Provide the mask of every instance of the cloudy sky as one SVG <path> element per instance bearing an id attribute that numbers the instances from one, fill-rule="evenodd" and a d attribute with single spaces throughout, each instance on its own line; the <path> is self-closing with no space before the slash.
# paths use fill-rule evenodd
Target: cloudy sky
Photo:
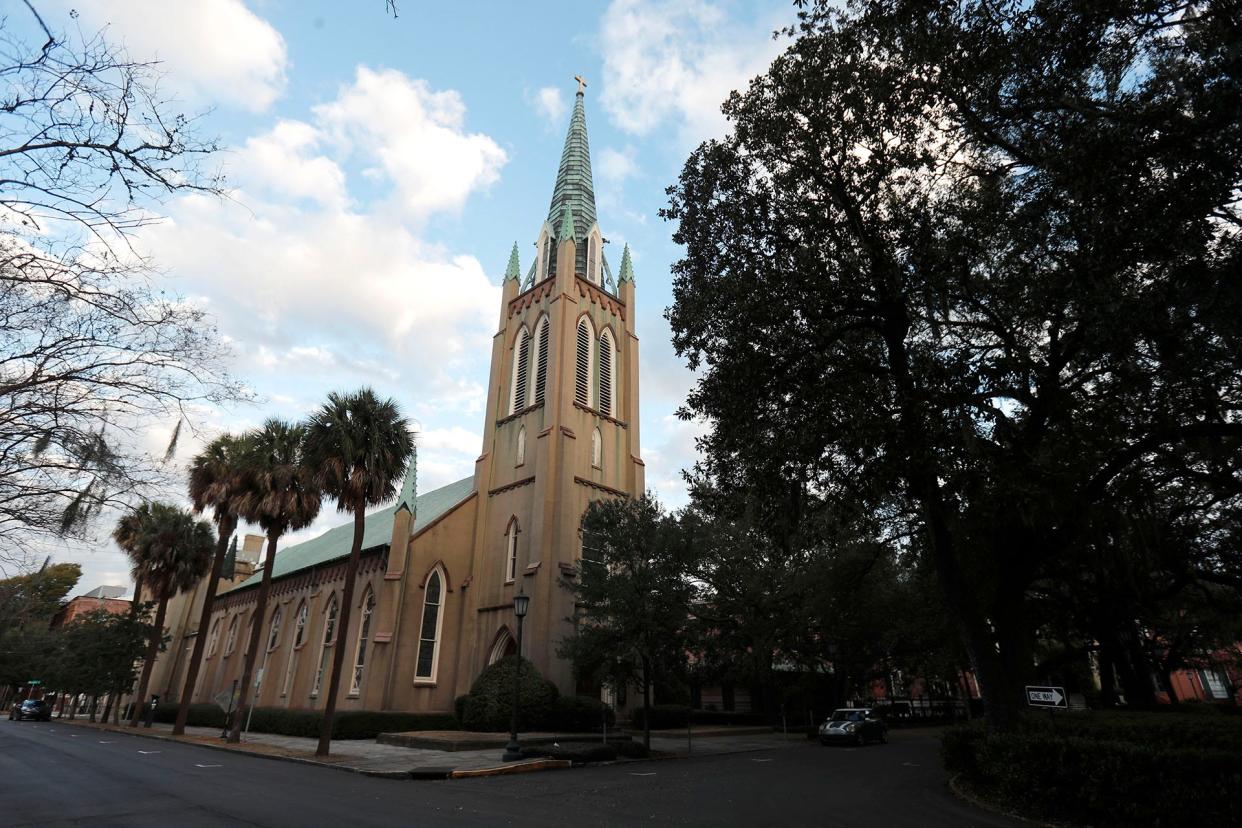
<path id="1" fill-rule="evenodd" d="M 228 148 L 219 157 L 230 182 L 230 198 L 184 197 L 166 205 L 167 220 L 139 239 L 180 293 L 209 308 L 235 349 L 234 371 L 261 395 L 259 404 L 203 413 L 200 433 L 180 446 L 182 462 L 215 430 L 249 428 L 270 416 L 303 417 L 331 390 L 369 385 L 398 399 L 420 426 L 420 491 L 467 476 L 480 449 L 490 344 L 498 313 L 499 285 L 512 243 L 518 242 L 525 274 L 548 205 L 578 73 L 588 80 L 586 103 L 600 221 L 614 269 L 627 242 L 634 255 L 642 365 L 642 431 L 649 486 L 671 507 L 685 503 L 680 471 L 693 462 L 695 427 L 673 416 L 693 379 L 673 353 L 663 312 L 670 302 L 671 227 L 656 214 L 688 153 L 699 141 L 725 131 L 719 102 L 763 69 L 781 47 L 770 34 L 794 18 L 788 0 L 648 0 L 437 3 L 398 0 L 399 17 L 387 16 L 383 0 L 45 0 L 39 7 L 54 30 L 105 31 L 138 59 L 158 59 L 167 73 L 164 89 L 188 112 L 205 112 L 202 128 Z M 124 557 L 104 539 L 90 546 L 59 550 L 55 557 L 83 563 L 81 592 L 103 583 L 129 584 Z M 311 537 L 344 519 L 327 508 L 315 525 L 289 540 Z M 148 435 L 153 448 L 169 438 L 163 424 Z"/>

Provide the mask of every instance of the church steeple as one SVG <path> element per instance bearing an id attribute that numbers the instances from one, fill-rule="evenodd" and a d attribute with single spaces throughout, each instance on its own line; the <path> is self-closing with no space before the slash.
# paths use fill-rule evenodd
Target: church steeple
<path id="1" fill-rule="evenodd" d="M 584 109 L 584 93 L 585 81 L 576 78 L 579 82 L 570 123 L 563 149 L 547 219 L 548 225 L 556 229 L 563 223 L 562 208 L 567 206 L 572 212 L 572 224 L 578 237 L 574 241 L 581 242 L 597 221 L 596 206 L 593 185 L 590 155 Z M 584 250 L 585 246 L 579 243 L 578 250 Z"/>

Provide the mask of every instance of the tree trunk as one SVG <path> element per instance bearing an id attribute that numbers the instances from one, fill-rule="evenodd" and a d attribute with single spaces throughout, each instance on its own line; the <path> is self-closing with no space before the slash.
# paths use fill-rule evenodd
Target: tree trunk
<path id="1" fill-rule="evenodd" d="M 229 541 L 236 526 L 236 518 L 224 513 L 217 524 L 218 536 L 212 567 L 206 587 L 206 592 L 199 620 L 198 629 L 187 670 L 178 712 L 172 735 L 180 735 L 184 733 L 193 694 L 209 634 L 209 626 L 218 584 L 221 575 Z"/>
<path id="2" fill-rule="evenodd" d="M 119 688 L 114 692 L 115 702 L 112 707 L 113 725 L 119 725 L 120 721 L 121 703 L 123 696 L 124 690 Z"/>
<path id="3" fill-rule="evenodd" d="M 651 686 L 650 677 L 650 659 L 644 654 L 642 661 L 643 700 L 644 710 L 644 747 L 649 753 L 650 749 L 650 734 L 651 728 L 650 721 L 651 711 L 650 690 Z"/>
<path id="4" fill-rule="evenodd" d="M 342 669 L 353 605 L 353 595 L 365 525 L 365 516 L 364 507 L 360 505 L 354 511 L 354 530 L 351 551 L 347 566 L 341 606 L 337 629 L 337 640 L 334 648 L 331 673 L 328 678 L 328 690 L 316 755 L 323 757 L 329 756 L 333 720 L 338 697 Z"/>
<path id="5" fill-rule="evenodd" d="M 240 742 L 242 727 L 246 717 L 244 712 L 254 704 L 254 696 L 251 686 L 254 666 L 257 659 L 268 599 L 279 534 L 269 534 L 267 552 L 250 634 L 250 638 L 240 686 L 240 694 L 230 733 L 227 742 L 232 743 Z"/>
<path id="6" fill-rule="evenodd" d="M 76 714 L 78 694 L 76 691 L 69 693 L 68 697 L 70 706 L 69 719 L 72 721 L 76 719 Z"/>
<path id="7" fill-rule="evenodd" d="M 133 710 L 131 714 L 130 727 L 137 727 L 140 719 L 154 664 L 158 654 L 163 635 L 163 629 L 168 600 L 167 589 L 166 585 L 162 585 L 153 631 L 144 662 L 137 692 L 134 699 Z"/>
<path id="8" fill-rule="evenodd" d="M 89 715 L 89 721 L 92 723 L 97 723 L 96 714 L 98 703 L 99 693 L 94 693 L 91 697 Z"/>
<path id="9" fill-rule="evenodd" d="M 135 577 L 135 585 L 134 596 L 131 602 L 131 614 L 136 615 L 141 601 L 141 594 L 143 587 L 143 580 L 141 576 Z"/>

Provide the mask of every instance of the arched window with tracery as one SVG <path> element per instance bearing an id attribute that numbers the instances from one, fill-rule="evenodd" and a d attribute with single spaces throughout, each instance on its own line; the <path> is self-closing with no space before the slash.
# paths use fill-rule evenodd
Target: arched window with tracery
<path id="1" fill-rule="evenodd" d="M 312 696 L 317 696 L 321 687 L 322 681 L 331 647 L 334 645 L 338 609 L 336 597 L 332 595 L 324 612 L 324 626 L 318 658 L 318 665 L 311 693 Z"/>
<path id="2" fill-rule="evenodd" d="M 444 576 L 442 570 L 437 567 L 428 578 L 424 590 L 424 604 L 420 629 L 419 647 L 416 662 L 415 680 L 435 682 L 438 662 L 438 648 L 443 620 Z"/>
<path id="3" fill-rule="evenodd" d="M 509 525 L 506 536 L 505 583 L 511 583 L 515 580 L 517 568 L 517 541 L 520 530 L 517 519 L 512 519 Z"/>
<path id="4" fill-rule="evenodd" d="M 224 651 L 224 656 L 228 656 L 235 650 L 240 617 L 240 615 L 234 615 L 229 624 Z"/>
<path id="5" fill-rule="evenodd" d="M 615 416 L 616 384 L 615 370 L 616 366 L 616 350 L 610 330 L 605 330 L 600 338 L 598 359 L 599 367 L 599 399 L 598 410 L 608 416 Z"/>
<path id="6" fill-rule="evenodd" d="M 282 610 L 278 607 L 273 614 L 270 629 L 267 650 L 269 652 L 273 650 L 279 645 L 282 616 Z"/>
<path id="7" fill-rule="evenodd" d="M 575 385 L 575 401 L 581 405 L 591 407 L 591 386 L 594 336 L 589 321 L 584 317 L 578 322 L 576 338 Z"/>
<path id="8" fill-rule="evenodd" d="M 350 694 L 355 695 L 359 693 L 364 673 L 367 654 L 367 645 L 369 638 L 370 627 L 375 605 L 374 593 L 368 588 L 363 601 L 353 671 L 351 681 Z"/>
<path id="9" fill-rule="evenodd" d="M 222 623 L 222 619 L 216 619 L 212 625 L 206 648 L 206 657 L 209 658 L 215 654 L 217 648 L 220 632 L 220 628 Z"/>
<path id="10" fill-rule="evenodd" d="M 530 332 L 524 325 L 520 330 L 515 341 L 512 372 L 511 395 L 509 410 L 510 414 L 516 413 L 526 407 L 527 399 Z"/>
<path id="11" fill-rule="evenodd" d="M 305 631 L 308 614 L 308 606 L 304 599 L 299 606 L 295 616 L 294 638 L 288 659 L 287 659 L 285 676 L 282 686 L 282 695 L 287 695 L 290 691 L 295 675 L 299 652 L 305 640 Z"/>
<path id="12" fill-rule="evenodd" d="M 515 455 L 515 466 L 519 466 L 523 465 L 525 461 L 526 439 L 526 428 L 523 426 L 519 428 Z"/>
<path id="13" fill-rule="evenodd" d="M 544 404 L 547 380 L 549 341 L 549 330 L 548 319 L 545 315 L 538 321 L 534 338 L 534 351 L 535 357 L 532 405 L 540 405 Z"/>

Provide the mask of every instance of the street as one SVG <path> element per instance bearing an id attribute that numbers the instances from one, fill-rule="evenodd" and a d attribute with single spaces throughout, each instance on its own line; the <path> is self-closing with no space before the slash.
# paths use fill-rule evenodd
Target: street
<path id="1" fill-rule="evenodd" d="M 0 826 L 211 826 L 224 825 L 279 826 L 432 824 L 436 825 L 807 825 L 1014 826 L 1020 823 L 977 811 L 954 798 L 947 790 L 937 754 L 938 741 L 926 734 L 897 732 L 889 745 L 861 748 L 824 748 L 808 742 L 781 749 L 689 759 L 640 762 L 510 776 L 433 782 L 380 779 L 296 763 L 271 760 L 58 723 L 14 722 L 0 720 Z"/>

